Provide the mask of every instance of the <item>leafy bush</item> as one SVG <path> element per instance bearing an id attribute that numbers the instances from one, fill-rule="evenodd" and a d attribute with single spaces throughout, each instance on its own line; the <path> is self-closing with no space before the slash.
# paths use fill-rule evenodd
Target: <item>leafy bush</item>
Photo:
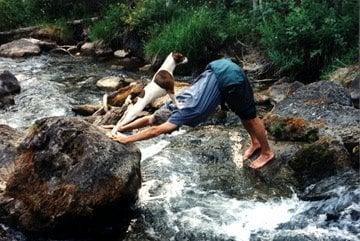
<path id="1" fill-rule="evenodd" d="M 106 12 L 103 19 L 99 21 L 91 28 L 89 36 L 91 40 L 98 40 L 100 39 L 106 42 L 110 42 L 113 38 L 120 35 L 124 32 L 125 28 L 125 19 L 128 13 L 128 7 L 123 4 L 118 4 L 114 5 L 111 5 Z"/>
<path id="2" fill-rule="evenodd" d="M 353 17 L 342 15 L 324 1 L 316 1 L 304 0 L 301 5 L 293 4 L 289 13 L 285 15 L 278 13 L 266 18 L 259 29 L 262 35 L 261 40 L 271 60 L 284 72 L 288 74 L 293 74 L 295 78 L 301 79 L 312 80 L 318 79 L 322 68 L 331 63 L 334 58 L 343 54 L 353 45 L 357 38 L 354 29 L 355 23 Z M 356 4 L 352 7 L 356 8 Z"/>
<path id="3" fill-rule="evenodd" d="M 19 27 L 24 26 L 24 23 L 26 23 L 29 17 L 24 5 L 22 1 L 16 0 L 0 0 L 0 31 L 10 30 L 11 29 Z"/>
<path id="4" fill-rule="evenodd" d="M 193 64 L 197 65 L 205 63 L 214 58 L 226 37 L 224 32 L 223 23 L 220 19 L 221 12 L 207 8 L 202 8 L 200 9 L 190 10 L 185 15 L 173 20 L 168 24 L 154 31 L 155 34 L 152 37 L 145 45 L 145 52 L 148 57 L 151 57 L 157 55 L 160 57 L 164 57 L 173 51 L 178 51 L 186 55 Z"/>

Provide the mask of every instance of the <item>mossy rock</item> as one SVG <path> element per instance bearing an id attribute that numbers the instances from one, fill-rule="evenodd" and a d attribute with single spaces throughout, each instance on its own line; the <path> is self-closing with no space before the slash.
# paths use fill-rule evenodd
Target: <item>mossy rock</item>
<path id="1" fill-rule="evenodd" d="M 349 154 L 342 144 L 334 140 L 328 139 L 322 139 L 318 141 L 311 144 L 307 144 L 302 148 L 295 154 L 294 158 L 289 161 L 289 166 L 294 170 L 294 174 L 299 183 L 300 187 L 305 187 L 322 179 L 336 174 L 341 170 L 351 167 L 351 163 L 350 159 Z"/>

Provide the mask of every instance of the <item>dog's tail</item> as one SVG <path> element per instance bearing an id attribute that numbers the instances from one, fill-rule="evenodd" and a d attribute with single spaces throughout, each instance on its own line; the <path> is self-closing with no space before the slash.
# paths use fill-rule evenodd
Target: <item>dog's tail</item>
<path id="1" fill-rule="evenodd" d="M 104 111 L 107 112 L 109 111 L 108 104 L 108 94 L 104 94 L 102 103 Z"/>

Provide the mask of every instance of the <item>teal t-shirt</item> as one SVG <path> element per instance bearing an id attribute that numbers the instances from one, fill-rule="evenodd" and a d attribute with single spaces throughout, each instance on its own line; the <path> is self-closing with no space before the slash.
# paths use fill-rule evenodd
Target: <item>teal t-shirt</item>
<path id="1" fill-rule="evenodd" d="M 207 65 L 206 69 L 210 69 L 214 72 L 216 77 L 218 81 L 219 88 L 221 91 L 223 90 L 230 85 L 242 83 L 245 79 L 246 78 L 244 73 L 240 67 L 229 59 L 224 58 L 222 59 L 216 60 L 211 62 Z"/>

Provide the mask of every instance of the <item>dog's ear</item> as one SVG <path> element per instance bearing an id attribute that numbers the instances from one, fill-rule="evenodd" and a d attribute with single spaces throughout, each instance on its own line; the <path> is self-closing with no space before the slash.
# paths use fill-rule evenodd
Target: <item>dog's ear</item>
<path id="1" fill-rule="evenodd" d="M 172 56 L 175 61 L 176 64 L 179 64 L 183 62 L 185 58 L 185 56 L 184 56 L 180 53 L 176 52 L 172 52 Z"/>

